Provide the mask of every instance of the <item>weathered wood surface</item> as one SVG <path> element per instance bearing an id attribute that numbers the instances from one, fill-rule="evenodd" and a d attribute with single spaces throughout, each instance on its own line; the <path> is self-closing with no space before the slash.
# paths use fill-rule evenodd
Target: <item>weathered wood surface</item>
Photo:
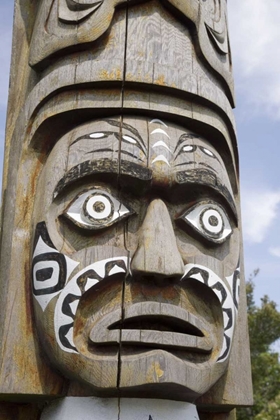
<path id="1" fill-rule="evenodd" d="M 211 2 L 171 0 L 163 3 L 156 0 L 133 5 L 115 1 L 87 6 L 82 2 L 71 8 L 68 0 L 43 0 L 37 3 L 27 0 L 16 0 L 12 66 L 4 172 L 2 217 L 0 322 L 1 352 L 0 391 L 4 400 L 7 394 L 19 394 L 28 401 L 41 396 L 105 394 L 131 396 L 142 396 L 194 400 L 205 411 L 250 404 L 252 399 L 246 316 L 246 303 L 242 259 L 237 146 L 232 106 L 233 90 L 230 50 L 228 42 L 225 0 L 218 2 L 218 9 L 211 8 Z M 236 270 L 241 261 L 241 284 L 240 301 L 230 356 L 215 364 L 223 346 L 223 311 L 235 308 L 224 307 L 219 294 L 200 279 L 180 280 L 189 266 L 203 267 L 219 277 L 219 287 L 230 289 L 229 280 Z M 39 233 L 44 236 L 44 249 L 55 258 L 50 269 L 55 273 L 56 262 L 67 267 L 65 288 L 45 295 L 40 276 L 48 266 L 40 260 L 40 247 L 36 250 L 35 230 L 41 222 Z M 226 238 L 201 233 L 201 225 L 197 218 L 182 217 L 195 205 L 210 205 L 217 218 L 228 219 L 233 233 Z M 84 267 L 99 271 L 107 259 L 113 259 L 112 274 L 97 286 L 85 279 Z M 105 212 L 111 204 L 116 210 L 93 223 L 93 214 Z M 65 305 L 71 307 L 73 327 L 67 327 Z M 87 208 L 86 222 L 76 215 L 80 208 Z M 30 276 L 33 255 L 35 274 L 32 293 Z M 206 370 L 189 367 L 194 360 Z M 188 134 L 188 142 L 178 143 L 180 136 Z M 192 390 L 186 390 L 186 376 L 192 383 Z M 68 301 L 67 292 L 78 295 Z M 61 326 L 66 334 L 58 338 Z M 205 170 L 196 176 L 197 167 Z M 220 413 L 212 418 L 224 419 Z M 123 274 L 121 261 L 126 264 Z"/>
<path id="2" fill-rule="evenodd" d="M 233 411 L 224 413 L 219 413 L 199 412 L 199 420 L 236 420 L 236 416 L 235 411 L 234 409 Z"/>
<path id="3" fill-rule="evenodd" d="M 15 403 L 1 402 L 0 405 L 0 420 L 38 420 L 42 410 L 42 407 L 38 407 L 38 405 L 36 404 L 25 404 Z"/>

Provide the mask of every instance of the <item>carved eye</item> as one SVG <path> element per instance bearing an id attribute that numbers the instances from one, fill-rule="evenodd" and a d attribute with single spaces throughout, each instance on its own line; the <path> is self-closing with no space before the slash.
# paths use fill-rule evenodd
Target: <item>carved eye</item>
<path id="1" fill-rule="evenodd" d="M 58 15 L 60 20 L 66 23 L 77 23 L 97 10 L 103 2 L 103 0 L 59 0 L 59 4 Z"/>
<path id="2" fill-rule="evenodd" d="M 213 242 L 218 244 L 224 242 L 232 233 L 232 229 L 230 224 L 229 219 L 222 207 L 215 203 L 210 202 L 206 203 L 201 203 L 193 207 L 183 214 L 180 218 L 186 222 L 191 226 L 204 237 L 209 240 Z"/>
<path id="3" fill-rule="evenodd" d="M 124 141 L 132 144 L 137 144 L 138 142 L 132 137 L 127 135 L 123 135 L 122 138 Z"/>
<path id="4" fill-rule="evenodd" d="M 91 134 L 90 133 L 89 137 L 95 139 L 99 139 L 106 138 L 107 136 L 107 134 L 102 132 L 96 132 Z"/>
<path id="5" fill-rule="evenodd" d="M 120 141 L 121 140 L 122 142 L 134 145 L 137 145 L 139 149 L 141 149 L 145 155 L 145 151 L 142 145 L 139 140 L 140 139 L 135 138 L 130 135 L 124 134 L 120 137 L 119 133 L 114 133 L 115 137 Z"/>
<path id="6" fill-rule="evenodd" d="M 72 201 L 64 213 L 65 216 L 71 220 L 74 224 L 85 229 L 98 230 L 110 226 L 114 223 L 133 213 L 134 212 L 130 210 L 107 192 L 99 189 L 94 189 L 82 193 Z"/>
<path id="7" fill-rule="evenodd" d="M 197 146 L 191 145 L 185 145 L 182 149 L 182 151 L 189 153 L 194 152 L 196 150 Z"/>
<path id="8" fill-rule="evenodd" d="M 215 157 L 215 155 L 208 149 L 204 147 L 200 147 L 200 150 L 205 154 L 211 157 Z"/>

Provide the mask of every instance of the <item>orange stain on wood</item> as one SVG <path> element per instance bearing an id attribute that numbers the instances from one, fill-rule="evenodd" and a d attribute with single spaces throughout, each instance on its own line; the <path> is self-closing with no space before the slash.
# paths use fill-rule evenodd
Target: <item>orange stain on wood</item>
<path id="1" fill-rule="evenodd" d="M 164 75 L 160 75 L 157 79 L 154 80 L 154 83 L 158 85 L 165 86 L 166 84 Z"/>

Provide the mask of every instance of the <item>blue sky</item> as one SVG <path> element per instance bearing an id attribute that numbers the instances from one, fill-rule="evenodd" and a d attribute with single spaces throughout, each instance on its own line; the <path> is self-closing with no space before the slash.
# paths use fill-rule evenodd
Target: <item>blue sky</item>
<path id="1" fill-rule="evenodd" d="M 280 4 L 279 0 L 272 0 L 265 2 L 261 0 L 228 0 L 230 35 L 234 66 L 237 107 L 235 112 L 237 123 L 240 157 L 244 247 L 245 245 L 245 262 L 246 278 L 254 269 L 259 268 L 260 272 L 255 280 L 256 286 L 256 292 L 255 296 L 257 301 L 266 293 L 280 306 L 280 151 L 279 137 L 280 125 Z M 0 157 L 1 164 L 0 169 L 2 173 L 2 164 L 4 144 L 5 116 L 9 78 L 9 68 L 11 45 L 13 0 L 1 0 L 0 9 Z"/>

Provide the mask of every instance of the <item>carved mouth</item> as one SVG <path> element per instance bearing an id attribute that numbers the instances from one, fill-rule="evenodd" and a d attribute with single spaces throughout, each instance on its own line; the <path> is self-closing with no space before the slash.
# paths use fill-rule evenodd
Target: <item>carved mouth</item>
<path id="1" fill-rule="evenodd" d="M 203 333 L 196 327 L 189 323 L 176 318 L 157 315 L 146 315 L 142 316 L 137 316 L 126 319 L 117 322 L 109 327 L 109 330 L 121 329 L 124 330 L 150 330 L 171 332 L 191 335 L 199 337 L 204 337 Z"/>
<path id="2" fill-rule="evenodd" d="M 176 306 L 169 304 L 163 304 L 155 302 L 135 303 L 127 308 L 125 312 L 124 319 L 122 319 L 120 309 L 104 316 L 91 330 L 89 335 L 89 339 L 92 344 L 106 345 L 118 344 L 121 340 L 122 346 L 152 347 L 159 349 L 181 349 L 202 353 L 210 353 L 213 347 L 211 341 L 206 337 L 204 332 L 208 330 L 204 322 L 199 319 L 185 310 Z"/>

